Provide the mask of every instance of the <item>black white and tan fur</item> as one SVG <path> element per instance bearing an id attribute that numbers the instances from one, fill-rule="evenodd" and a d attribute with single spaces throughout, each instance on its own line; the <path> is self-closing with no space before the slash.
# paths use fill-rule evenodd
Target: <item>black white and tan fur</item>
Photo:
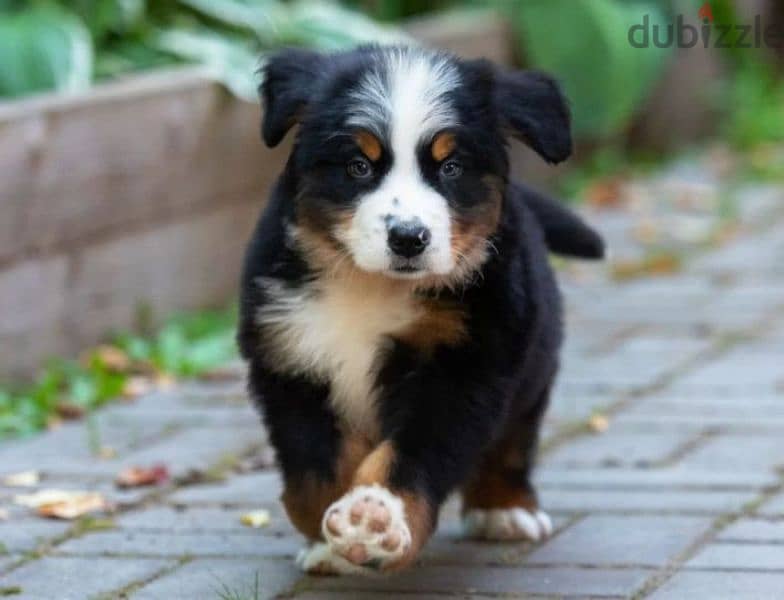
<path id="1" fill-rule="evenodd" d="M 249 392 L 262 411 L 284 478 L 283 501 L 291 521 L 309 540 L 298 561 L 313 573 L 366 573 L 395 570 L 410 565 L 435 528 L 440 505 L 452 491 L 461 491 L 466 534 L 490 540 L 543 539 L 551 532 L 551 521 L 539 506 L 530 479 L 540 423 L 558 367 L 562 308 L 547 251 L 598 259 L 604 251 L 600 237 L 552 199 L 508 179 L 507 136 L 522 139 L 549 163 L 564 161 L 571 152 L 569 111 L 553 79 L 538 72 L 502 70 L 485 61 L 469 61 L 423 48 L 370 46 L 332 55 L 290 49 L 270 58 L 264 70 L 262 135 L 268 146 L 277 146 L 290 128 L 299 125 L 294 148 L 249 245 L 243 276 L 239 344 L 249 365 Z"/>

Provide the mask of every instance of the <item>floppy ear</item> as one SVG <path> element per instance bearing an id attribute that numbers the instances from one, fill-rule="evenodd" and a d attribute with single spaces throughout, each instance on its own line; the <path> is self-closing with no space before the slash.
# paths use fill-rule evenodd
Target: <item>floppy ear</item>
<path id="1" fill-rule="evenodd" d="M 315 52 L 298 49 L 288 49 L 270 57 L 262 69 L 263 81 L 259 89 L 263 105 L 263 117 L 261 131 L 264 142 L 270 147 L 276 146 L 290 129 L 299 121 L 313 91 L 323 56 Z"/>
<path id="2" fill-rule="evenodd" d="M 514 137 L 522 140 L 547 161 L 551 163 L 558 163 L 568 158 L 572 151 L 572 145 L 569 108 L 566 100 L 555 80 L 546 74 L 535 71 L 506 71 L 498 70 L 496 74 L 495 95 L 495 103 L 504 125 Z"/>

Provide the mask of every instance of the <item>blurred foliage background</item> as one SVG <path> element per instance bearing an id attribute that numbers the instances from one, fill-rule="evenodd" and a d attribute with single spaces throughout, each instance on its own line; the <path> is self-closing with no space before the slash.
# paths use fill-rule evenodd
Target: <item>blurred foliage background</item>
<path id="1" fill-rule="evenodd" d="M 573 102 L 576 136 L 601 141 L 623 132 L 646 99 L 673 52 L 671 48 L 634 49 L 628 42 L 626 30 L 647 15 L 652 26 L 672 22 L 675 13 L 696 14 L 702 0 L 346 0 L 342 3 L 315 0 L 0 0 L 0 97 L 14 98 L 48 90 L 76 92 L 85 90 L 95 82 L 141 70 L 185 63 L 203 64 L 238 97 L 254 102 L 259 57 L 277 47 L 294 45 L 336 50 L 364 42 L 389 42 L 407 39 L 399 27 L 404 19 L 446 11 L 490 9 L 502 12 L 518 39 L 519 55 L 525 64 L 556 73 Z M 734 99 L 749 96 L 755 108 L 739 115 L 728 137 L 739 144 L 753 143 L 757 138 L 782 135 L 782 85 L 763 62 L 745 52 L 726 52 L 733 71 L 715 95 L 735 107 Z M 733 0 L 713 0 L 711 6 L 718 22 L 738 22 Z M 758 104 L 765 104 L 761 115 Z"/>

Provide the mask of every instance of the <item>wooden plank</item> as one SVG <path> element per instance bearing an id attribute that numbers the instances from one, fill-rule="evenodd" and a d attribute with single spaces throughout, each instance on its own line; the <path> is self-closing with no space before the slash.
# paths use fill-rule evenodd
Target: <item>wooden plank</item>
<path id="1" fill-rule="evenodd" d="M 67 340 L 61 327 L 62 319 L 66 306 L 68 263 L 64 256 L 23 262 L 10 269 L 0 272 L 0 376 L 20 376 L 29 373 L 32 367 L 45 357 L 60 355 L 74 350 Z"/>
<path id="2" fill-rule="evenodd" d="M 223 306 L 237 295 L 242 258 L 246 244 L 261 208 L 261 202 L 233 203 L 216 211 L 140 233 L 114 239 L 73 252 L 69 258 L 70 272 L 62 326 L 73 348 L 85 347 L 113 330 L 134 328 L 141 310 L 149 311 L 155 323 L 174 311 Z"/>
<path id="3" fill-rule="evenodd" d="M 0 128 L 0 177 L 4 182 L 0 208 L 8 217 L 9 234 L 0 238 L 0 265 L 20 257 L 55 251 L 134 228 L 212 205 L 219 198 L 242 192 L 262 196 L 271 183 L 276 169 L 262 168 L 262 164 L 282 165 L 285 148 L 271 154 L 264 150 L 258 137 L 259 107 L 231 99 L 215 84 L 192 89 L 94 104 L 83 104 L 58 112 L 26 117 Z"/>

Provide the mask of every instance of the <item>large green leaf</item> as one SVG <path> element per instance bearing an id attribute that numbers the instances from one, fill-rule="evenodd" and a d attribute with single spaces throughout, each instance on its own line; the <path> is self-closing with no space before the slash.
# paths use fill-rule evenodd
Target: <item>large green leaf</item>
<path id="1" fill-rule="evenodd" d="M 123 34 L 131 30 L 140 23 L 145 15 L 145 0 L 71 0 L 66 4 L 80 17 L 91 32 L 95 39 L 99 39 L 111 33 Z"/>
<path id="2" fill-rule="evenodd" d="M 64 92 L 74 92 L 86 89 L 90 84 L 93 66 L 93 51 L 90 33 L 78 18 L 64 10 L 51 6 L 44 6 L 15 13 L 0 15 L 0 96 L 18 96 L 35 92 L 55 89 Z"/>
<path id="3" fill-rule="evenodd" d="M 220 35 L 205 29 L 194 30 L 179 28 L 172 28 L 159 31 L 153 36 L 153 43 L 158 49 L 166 51 L 184 60 L 202 64 L 209 69 L 213 76 L 222 83 L 239 98 L 254 102 L 257 98 L 255 75 L 259 65 L 258 54 L 248 42 L 241 38 L 224 34 Z"/>
<path id="4" fill-rule="evenodd" d="M 642 49 L 632 47 L 627 39 L 630 27 L 642 21 L 644 15 L 649 15 L 651 25 L 664 23 L 664 16 L 654 2 L 623 2 L 619 0 L 529 0 L 512 5 L 514 23 L 521 36 L 527 57 L 534 66 L 552 72 L 561 80 L 572 103 L 575 130 L 578 135 L 600 138 L 613 135 L 626 125 L 651 88 L 670 51 L 654 47 Z"/>

